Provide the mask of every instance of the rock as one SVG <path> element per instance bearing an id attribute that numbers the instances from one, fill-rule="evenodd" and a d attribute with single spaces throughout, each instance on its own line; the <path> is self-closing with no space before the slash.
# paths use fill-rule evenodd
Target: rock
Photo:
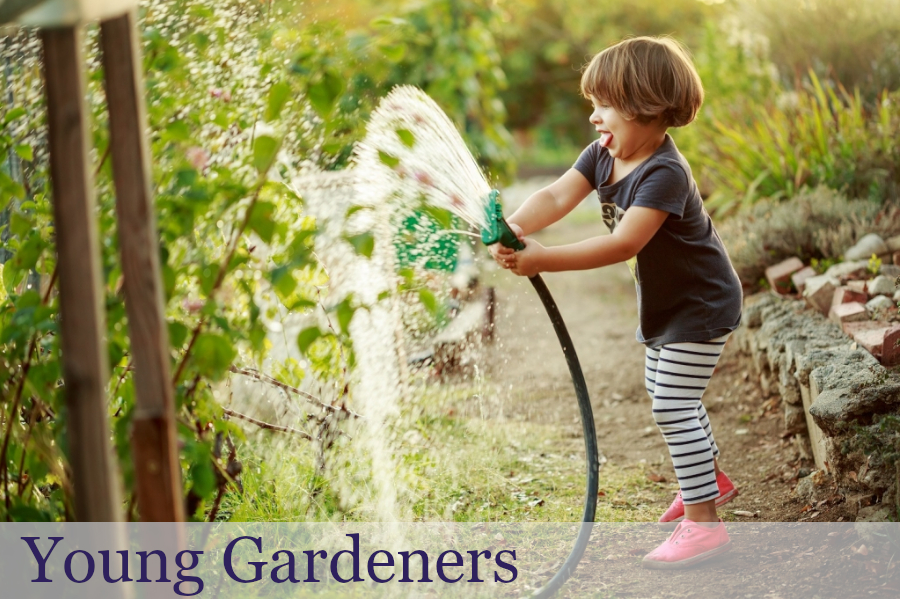
<path id="1" fill-rule="evenodd" d="M 888 277 L 894 282 L 900 275 L 900 265 L 896 264 L 882 264 L 879 270 L 879 275 L 882 275 Z"/>
<path id="2" fill-rule="evenodd" d="M 784 433 L 795 434 L 807 432 L 806 415 L 802 404 L 798 405 L 787 403 L 782 406 L 784 421 Z"/>
<path id="3" fill-rule="evenodd" d="M 809 476 L 799 479 L 795 487 L 791 492 L 791 497 L 805 502 L 808 502 L 813 499 L 815 491 L 815 487 L 810 477 Z"/>
<path id="4" fill-rule="evenodd" d="M 896 290 L 896 286 L 893 279 L 884 275 L 880 275 L 867 282 L 867 290 L 868 294 L 873 296 L 882 295 L 892 295 Z"/>
<path id="5" fill-rule="evenodd" d="M 896 542 L 897 533 L 895 521 L 896 513 L 890 507 L 883 504 L 876 504 L 859 509 L 854 528 L 859 537 L 869 544 L 873 545 L 882 543 L 889 540 Z"/>
<path id="6" fill-rule="evenodd" d="M 873 255 L 879 255 L 888 253 L 889 249 L 884 240 L 876 234 L 872 233 L 864 236 L 853 246 L 844 253 L 845 260 L 859 260 L 863 259 L 867 260 Z"/>
<path id="7" fill-rule="evenodd" d="M 768 307 L 778 305 L 779 299 L 767 292 L 762 292 L 745 298 L 742 319 L 742 324 L 749 328 L 757 328 L 761 326 L 762 322 L 762 311 Z"/>
<path id="8" fill-rule="evenodd" d="M 889 238 L 885 241 L 888 251 L 892 253 L 900 251 L 900 234 Z"/>
<path id="9" fill-rule="evenodd" d="M 867 302 L 865 306 L 869 311 L 874 312 L 888 310 L 896 307 L 892 299 L 884 295 L 880 295 Z"/>
<path id="10" fill-rule="evenodd" d="M 860 260 L 858 261 L 847 261 L 840 263 L 834 265 L 827 270 L 825 274 L 826 275 L 840 279 L 847 278 L 855 278 L 864 276 L 868 268 L 868 260 Z"/>
<path id="11" fill-rule="evenodd" d="M 804 268 L 796 272 L 791 275 L 791 280 L 798 293 L 802 293 L 805 287 L 805 282 L 811 277 L 816 276 L 816 271 L 811 267 L 804 267 Z"/>
<path id="12" fill-rule="evenodd" d="M 868 383 L 873 387 L 864 387 L 855 391 L 850 388 L 829 389 L 820 393 L 810 407 L 809 412 L 816 424 L 829 436 L 838 436 L 847 428 L 847 423 L 854 419 L 866 417 L 874 413 L 894 411 L 900 403 L 900 384 L 893 383 L 889 384 L 877 385 L 873 380 Z"/>
<path id="13" fill-rule="evenodd" d="M 807 279 L 803 295 L 807 302 L 814 308 L 823 314 L 827 315 L 830 309 L 835 289 L 840 285 L 840 281 L 835 277 L 826 274 L 813 277 Z"/>
<path id="14" fill-rule="evenodd" d="M 803 262 L 797 257 L 792 257 L 781 262 L 769 267 L 765 271 L 765 276 L 772 290 L 780 294 L 787 294 L 791 292 L 791 276 L 804 268 Z"/>
<path id="15" fill-rule="evenodd" d="M 797 484 L 791 494 L 792 497 L 809 502 L 814 502 L 819 499 L 817 496 L 825 497 L 830 494 L 830 490 L 832 481 L 832 477 L 823 470 L 817 470 L 798 480 Z"/>

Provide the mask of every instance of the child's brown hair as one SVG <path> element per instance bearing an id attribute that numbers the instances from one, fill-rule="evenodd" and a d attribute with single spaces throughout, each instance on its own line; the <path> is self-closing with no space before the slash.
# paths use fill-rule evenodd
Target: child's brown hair
<path id="1" fill-rule="evenodd" d="M 634 119 L 642 123 L 648 123 L 660 116 L 664 127 L 679 127 L 689 124 L 695 117 L 703 101 L 703 89 L 701 81 L 685 48 L 676 40 L 666 37 L 636 37 L 624 40 L 606 49 L 594 56 L 583 72 L 581 80 L 581 91 L 584 96 L 610 105 L 628 119 Z"/>

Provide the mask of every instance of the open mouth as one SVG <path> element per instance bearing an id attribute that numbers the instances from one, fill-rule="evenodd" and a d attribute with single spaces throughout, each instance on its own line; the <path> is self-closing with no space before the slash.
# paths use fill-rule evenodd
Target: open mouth
<path id="1" fill-rule="evenodd" d="M 613 135 L 608 132 L 602 132 L 600 139 L 600 144 L 604 147 L 608 147 L 613 139 Z"/>

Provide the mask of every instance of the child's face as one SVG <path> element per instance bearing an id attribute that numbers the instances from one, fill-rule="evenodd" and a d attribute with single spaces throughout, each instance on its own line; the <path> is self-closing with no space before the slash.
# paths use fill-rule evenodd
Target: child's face
<path id="1" fill-rule="evenodd" d="M 636 120 L 626 118 L 615 109 L 604 102 L 592 97 L 593 110 L 589 120 L 599 134 L 601 145 L 607 148 L 612 157 L 622 160 L 626 160 L 640 156 L 650 143 L 656 141 L 665 130 L 656 123 L 643 124 Z"/>

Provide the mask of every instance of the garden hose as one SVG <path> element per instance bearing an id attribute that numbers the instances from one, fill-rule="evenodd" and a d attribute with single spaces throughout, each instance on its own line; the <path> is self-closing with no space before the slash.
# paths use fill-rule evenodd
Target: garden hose
<path id="1" fill-rule="evenodd" d="M 587 461 L 587 487 L 581 527 L 572 550 L 560 569 L 550 580 L 533 594 L 534 598 L 550 598 L 574 572 L 583 555 L 591 535 L 597 502 L 599 469 L 599 454 L 592 410 L 584 376 L 571 339 L 557 306 L 541 276 L 536 275 L 528 278 L 541 300 L 553 326 L 564 353 L 573 383 L 581 416 Z M 493 190 L 488 199 L 488 228 L 482 230 L 482 241 L 487 245 L 498 243 L 517 251 L 526 248 L 504 220 L 497 190 Z"/>

